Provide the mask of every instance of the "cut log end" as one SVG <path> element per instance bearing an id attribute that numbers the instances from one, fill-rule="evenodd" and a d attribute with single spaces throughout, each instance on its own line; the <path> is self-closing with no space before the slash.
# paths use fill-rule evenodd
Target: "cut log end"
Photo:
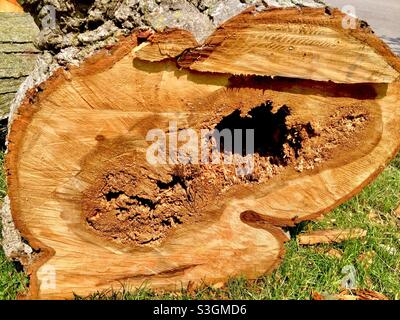
<path id="1" fill-rule="evenodd" d="M 118 45 L 98 53 L 79 66 L 57 71 L 51 78 L 27 96 L 11 126 L 6 164 L 12 213 L 18 228 L 34 249 L 44 252 L 32 268 L 31 296 L 40 298 L 69 297 L 74 293 L 84 295 L 124 283 L 136 287 L 148 282 L 153 288 L 178 289 L 191 283 L 218 283 L 238 274 L 253 278 L 275 269 L 283 257 L 286 236 L 280 228 L 317 217 L 358 193 L 399 150 L 400 86 L 393 71 L 388 77 L 374 78 L 377 83 L 351 82 L 373 78 L 379 73 L 358 64 L 360 78 L 332 83 L 329 68 L 324 79 L 320 69 L 317 81 L 300 70 L 272 79 L 265 60 L 272 62 L 268 47 L 271 39 L 268 32 L 276 33 L 279 25 L 289 28 L 297 23 L 291 20 L 292 10 L 286 15 L 279 11 L 239 16 L 220 28 L 206 43 L 212 43 L 221 31 L 237 23 L 237 30 L 232 30 L 227 44 L 219 41 L 218 50 L 229 48 L 230 57 L 221 51 L 204 70 L 181 63 L 195 52 L 208 60 L 212 55 L 202 55 L 209 45 L 198 46 L 187 33 L 175 30 L 160 34 L 137 34 L 121 39 Z M 297 20 L 315 30 L 304 34 L 294 27 L 293 34 L 304 39 L 296 50 L 314 51 L 314 32 L 318 30 L 322 40 L 330 26 L 323 10 L 305 10 Z M 248 57 L 243 49 L 251 38 L 257 39 L 259 29 L 253 27 L 261 23 L 268 36 L 259 39 L 257 57 L 264 59 L 263 65 L 253 65 L 249 76 L 237 75 L 235 63 Z M 380 61 L 398 72 L 400 64 L 381 51 L 379 40 L 372 40 L 364 47 L 379 56 Z M 346 45 L 340 31 L 336 30 L 329 39 Z M 238 129 L 243 136 L 231 135 L 219 140 L 215 133 L 231 133 Z M 254 135 L 252 148 L 246 149 L 247 131 Z M 299 55 L 291 57 L 296 67 L 302 63 Z M 344 64 L 347 59 L 337 51 L 335 56 Z M 271 15 L 276 18 L 273 26 L 269 26 Z"/>

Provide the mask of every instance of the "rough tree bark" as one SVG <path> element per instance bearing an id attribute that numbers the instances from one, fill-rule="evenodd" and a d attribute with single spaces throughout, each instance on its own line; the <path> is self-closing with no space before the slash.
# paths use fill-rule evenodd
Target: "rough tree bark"
<path id="1" fill-rule="evenodd" d="M 19 87 L 29 74 L 33 71 L 39 50 L 33 44 L 39 33 L 39 29 L 35 24 L 31 16 L 25 13 L 10 13 L 0 12 L 0 120 L 7 118 L 10 105 Z"/>
<path id="2" fill-rule="evenodd" d="M 23 261 L 31 275 L 30 297 L 49 298 L 70 297 L 73 292 L 83 295 L 122 283 L 137 286 L 148 280 L 153 288 L 176 289 L 189 283 L 225 281 L 229 276 L 243 274 L 252 278 L 274 269 L 283 257 L 286 237 L 281 228 L 318 217 L 354 195 L 376 176 L 399 149 L 400 100 L 399 61 L 365 24 L 358 21 L 356 30 L 342 29 L 343 14 L 329 9 L 264 10 L 261 3 L 225 23 L 210 36 L 216 25 L 246 8 L 240 1 L 173 1 L 160 4 L 150 1 L 96 2 L 77 8 L 70 1 L 60 5 L 57 29 L 43 31 L 41 47 L 50 51 L 20 91 L 13 105 L 6 163 L 10 198 L 2 213 L 12 240 L 8 254 Z M 157 127 L 171 137 L 176 131 L 169 128 L 169 121 L 177 121 L 177 130 L 256 128 L 254 171 L 239 178 L 230 164 L 150 165 L 146 160 L 146 132 Z M 41 1 L 27 1 L 25 7 L 42 19 Z M 136 30 L 130 34 L 136 26 L 150 26 L 159 32 Z M 18 231 L 28 241 L 35 254 L 18 237 Z M 83 58 L 105 44 L 103 49 L 81 62 Z M 161 31 L 165 26 L 181 28 Z M 197 13 L 203 22 L 193 19 Z"/>

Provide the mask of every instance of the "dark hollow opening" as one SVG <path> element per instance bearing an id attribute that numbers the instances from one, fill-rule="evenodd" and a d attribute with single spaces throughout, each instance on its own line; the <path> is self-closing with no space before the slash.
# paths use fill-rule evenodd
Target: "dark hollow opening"
<path id="1" fill-rule="evenodd" d="M 240 110 L 236 110 L 232 113 L 224 118 L 216 125 L 215 129 L 220 133 L 225 129 L 231 130 L 232 136 L 232 144 L 229 143 L 225 145 L 223 134 L 219 140 L 217 133 L 213 134 L 217 143 L 217 147 L 220 152 L 237 153 L 237 150 L 234 150 L 235 140 L 234 130 L 238 129 L 242 130 L 242 156 L 249 155 L 246 147 L 246 143 L 254 143 L 254 152 L 264 157 L 270 156 L 280 162 L 284 156 L 284 145 L 287 141 L 290 131 L 287 127 L 286 123 L 286 119 L 290 112 L 289 108 L 285 105 L 280 108 L 276 113 L 272 113 L 272 102 L 268 101 L 252 109 L 248 114 L 244 116 L 240 114 Z M 254 142 L 250 141 L 246 141 L 246 129 L 254 129 Z"/>

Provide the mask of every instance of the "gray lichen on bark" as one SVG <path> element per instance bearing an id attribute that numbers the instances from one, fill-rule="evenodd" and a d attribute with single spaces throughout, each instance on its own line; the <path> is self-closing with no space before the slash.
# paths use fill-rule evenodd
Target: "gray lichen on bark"
<path id="1" fill-rule="evenodd" d="M 257 10 L 261 10 L 267 7 L 289 7 L 300 6 L 319 7 L 324 6 L 323 1 L 319 0 L 162 0 L 86 0 L 82 1 L 68 0 L 24 0 L 23 4 L 24 8 L 31 13 L 41 30 L 36 44 L 44 52 L 37 61 L 34 70 L 20 87 L 11 106 L 9 124 L 10 125 L 28 90 L 35 87 L 46 80 L 54 70 L 67 64 L 73 64 L 77 65 L 85 58 L 106 45 L 115 44 L 119 36 L 129 34 L 136 29 L 153 29 L 157 31 L 161 31 L 166 28 L 180 28 L 190 31 L 201 44 L 221 23 L 252 6 Z M 3 245 L 6 255 L 25 264 L 32 258 L 33 251 L 23 240 L 12 219 L 8 197 L 4 203 L 2 212 L 3 230 Z M 45 7 L 50 5 L 55 9 L 56 17 L 54 28 L 43 28 L 42 22 L 49 18 L 49 11 Z"/>
<path id="2" fill-rule="evenodd" d="M 15 224 L 12 215 L 9 198 L 7 195 L 4 200 L 2 208 L 0 212 L 2 237 L 1 242 L 5 255 L 10 259 L 18 261 L 23 265 L 30 265 L 35 253 L 33 249 L 25 242 Z M 12 122 L 13 118 L 17 113 L 18 108 L 24 99 L 27 91 L 43 82 L 50 76 L 53 71 L 59 67 L 54 61 L 54 60 L 50 53 L 46 52 L 38 57 L 33 71 L 26 79 L 19 88 L 10 107 L 9 126 Z"/>
<path id="3" fill-rule="evenodd" d="M 33 251 L 31 247 L 22 240 L 20 233 L 15 227 L 10 208 L 9 199 L 7 196 L 4 201 L 1 218 L 2 230 L 2 239 L 1 243 L 5 254 L 8 258 L 20 261 L 23 264 L 29 264 L 32 258 Z"/>

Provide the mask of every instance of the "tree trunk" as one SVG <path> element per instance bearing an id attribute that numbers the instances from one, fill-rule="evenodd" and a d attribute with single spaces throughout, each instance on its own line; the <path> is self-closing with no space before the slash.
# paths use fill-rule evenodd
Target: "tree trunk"
<path id="1" fill-rule="evenodd" d="M 199 37 L 186 30 L 168 29 L 163 32 L 139 31 L 119 39 L 117 43 L 99 51 L 77 66 L 57 69 L 50 78 L 26 94 L 14 115 L 10 130 L 6 163 L 11 213 L 18 230 L 38 254 L 27 264 L 31 275 L 30 298 L 69 298 L 74 293 L 83 295 L 122 284 L 137 287 L 145 283 L 156 289 L 178 289 L 189 284 L 216 283 L 238 275 L 254 278 L 274 269 L 283 258 L 286 235 L 281 229 L 320 216 L 356 194 L 378 174 L 399 149 L 400 102 L 399 61 L 381 41 L 360 21 L 354 30 L 342 29 L 343 14 L 335 10 L 325 9 L 255 10 L 251 8 L 225 23 L 201 45 L 197 44 Z M 203 134 L 211 128 L 227 133 L 240 129 L 243 136 L 233 135 L 234 144 L 253 142 L 250 150 L 234 149 L 226 138 L 217 143 Z"/>
<path id="2" fill-rule="evenodd" d="M 25 13 L 4 12 L 0 12 L 0 120 L 7 118 L 9 113 L 10 104 L 14 97 L 19 87 L 28 75 L 33 71 L 38 52 L 33 43 L 39 32 L 39 30 L 30 15 Z"/>

